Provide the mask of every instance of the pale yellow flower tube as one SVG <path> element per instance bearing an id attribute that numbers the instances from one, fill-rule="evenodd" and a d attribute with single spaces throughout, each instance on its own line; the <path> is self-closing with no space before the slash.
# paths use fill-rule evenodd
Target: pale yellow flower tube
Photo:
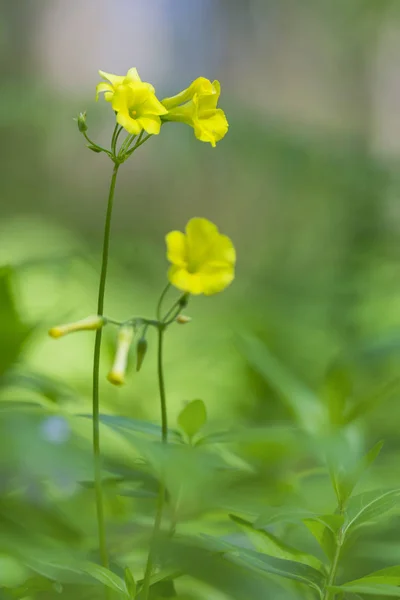
<path id="1" fill-rule="evenodd" d="M 93 315 L 72 323 L 63 324 L 56 326 L 52 327 L 48 332 L 50 336 L 54 338 L 58 338 L 74 332 L 88 330 L 96 330 L 101 328 L 105 323 L 105 321 L 103 317 L 97 315 Z"/>
<path id="2" fill-rule="evenodd" d="M 119 330 L 117 338 L 117 344 L 116 353 L 113 365 L 107 377 L 110 382 L 115 385 L 122 385 L 125 381 L 125 376 L 128 360 L 129 351 L 134 335 L 134 328 L 130 325 L 123 325 Z"/>

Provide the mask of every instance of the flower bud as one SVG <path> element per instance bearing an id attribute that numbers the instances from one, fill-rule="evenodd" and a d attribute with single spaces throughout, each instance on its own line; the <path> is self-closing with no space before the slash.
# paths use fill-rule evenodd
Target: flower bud
<path id="1" fill-rule="evenodd" d="M 85 133 L 88 129 L 88 127 L 86 123 L 86 112 L 81 112 L 76 119 L 75 119 L 78 125 L 78 128 L 81 133 Z"/>
<path id="2" fill-rule="evenodd" d="M 186 293 L 181 297 L 179 301 L 179 305 L 181 308 L 185 308 L 187 305 L 189 301 L 189 293 Z"/>
<path id="3" fill-rule="evenodd" d="M 90 316 L 84 319 L 74 322 L 66 324 L 59 325 L 51 328 L 48 332 L 50 336 L 54 338 L 58 338 L 63 336 L 77 331 L 92 330 L 96 330 L 101 328 L 105 323 L 105 319 L 100 316 L 96 315 L 94 316 Z"/>
<path id="4" fill-rule="evenodd" d="M 186 324 L 190 322 L 191 321 L 191 317 L 181 314 L 179 314 L 176 318 L 176 322 L 179 324 Z"/>
<path id="5" fill-rule="evenodd" d="M 136 351 L 137 349 L 136 370 L 137 371 L 139 371 L 141 367 L 145 357 L 147 351 L 148 343 L 147 345 L 147 340 L 143 337 L 138 341 Z"/>
<path id="6" fill-rule="evenodd" d="M 113 365 L 107 377 L 110 382 L 115 385 L 122 385 L 125 381 L 125 374 L 127 366 L 130 347 L 134 336 L 134 329 L 132 325 L 124 325 L 120 327 L 117 338 L 117 342 L 116 353 Z"/>

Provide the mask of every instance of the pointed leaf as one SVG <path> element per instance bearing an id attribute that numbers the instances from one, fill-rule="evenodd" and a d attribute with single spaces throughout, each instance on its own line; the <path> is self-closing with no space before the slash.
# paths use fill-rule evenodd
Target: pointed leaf
<path id="1" fill-rule="evenodd" d="M 1 341 L 0 364 L 0 376 L 15 362 L 21 350 L 23 344 L 29 332 L 28 328 L 21 322 L 15 303 L 15 299 L 12 287 L 13 272 L 10 267 L 2 267 L 0 270 L 0 319 Z"/>
<path id="2" fill-rule="evenodd" d="M 190 440 L 197 434 L 207 421 L 207 414 L 205 405 L 203 401 L 199 399 L 192 401 L 186 405 L 180 413 L 177 420 L 180 427 L 186 434 Z"/>
<path id="3" fill-rule="evenodd" d="M 132 418 L 114 415 L 110 415 L 100 414 L 100 422 L 117 430 L 130 431 L 143 434 L 160 439 L 161 441 L 161 427 L 158 425 L 153 423 Z M 171 429 L 169 429 L 168 434 L 171 441 L 181 441 L 182 437 L 179 432 Z M 92 415 L 87 414 L 82 414 L 78 416 L 92 419 Z"/>
<path id="4" fill-rule="evenodd" d="M 332 562 L 335 551 L 335 538 L 330 528 L 329 528 L 322 522 L 315 519 L 305 519 L 304 522 L 305 525 L 316 540 L 322 549 L 329 560 Z"/>
<path id="5" fill-rule="evenodd" d="M 276 575 L 303 583 L 314 589 L 321 591 L 325 583 L 325 578 L 321 572 L 308 565 L 294 561 L 281 559 L 231 544 L 221 539 L 203 535 L 201 539 L 209 550 L 222 554 L 226 560 L 233 563 L 249 569 L 260 574 L 265 573 Z"/>
<path id="6" fill-rule="evenodd" d="M 86 573 L 95 579 L 108 587 L 118 593 L 120 597 L 130 598 L 127 588 L 124 581 L 118 576 L 110 570 L 103 567 L 94 563 L 89 562 L 85 562 L 82 566 L 82 572 Z"/>
<path id="7" fill-rule="evenodd" d="M 311 566 L 324 573 L 324 567 L 318 559 L 311 555 L 301 552 L 295 548 L 285 544 L 272 534 L 264 530 L 256 529 L 250 522 L 238 517 L 234 515 L 229 515 L 230 519 L 238 525 L 247 535 L 253 544 L 256 550 L 277 558 L 295 561 Z"/>
<path id="8" fill-rule="evenodd" d="M 357 584 L 345 584 L 341 586 L 333 586 L 328 589 L 338 593 L 341 592 L 355 593 L 377 596 L 397 597 L 398 599 L 400 596 L 400 588 L 392 585 L 382 585 L 374 583 L 363 583 Z"/>
<path id="9" fill-rule="evenodd" d="M 124 571 L 124 575 L 125 583 L 130 598 L 134 600 L 136 596 L 136 590 L 137 588 L 136 583 L 130 569 L 127 566 Z"/>
<path id="10" fill-rule="evenodd" d="M 228 560 L 238 565 L 243 566 L 260 573 L 264 572 L 290 579 L 306 584 L 314 589 L 321 590 L 324 582 L 324 578 L 320 572 L 312 567 L 299 562 L 277 558 L 261 553 L 241 548 L 238 548 L 224 555 Z"/>
<path id="11" fill-rule="evenodd" d="M 353 491 L 358 482 L 364 473 L 373 463 L 378 456 L 383 446 L 383 441 L 381 440 L 375 444 L 367 454 L 352 467 L 344 471 L 332 472 L 330 476 L 334 478 L 334 482 L 339 503 L 341 506 L 345 506 Z"/>
<path id="12" fill-rule="evenodd" d="M 400 505 L 400 488 L 379 494 L 375 491 L 373 492 L 361 494 L 352 498 L 349 503 L 348 508 L 348 514 L 349 518 L 344 531 L 345 535 L 347 536 L 359 527 L 376 520 L 380 519 L 386 515 L 396 507 Z"/>

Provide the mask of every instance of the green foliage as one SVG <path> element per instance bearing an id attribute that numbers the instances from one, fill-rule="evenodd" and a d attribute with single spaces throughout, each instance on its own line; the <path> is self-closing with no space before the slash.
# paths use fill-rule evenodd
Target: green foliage
<path id="1" fill-rule="evenodd" d="M 205 424 L 207 420 L 206 408 L 204 402 L 198 399 L 199 400 L 194 400 L 186 405 L 179 415 L 177 421 L 180 427 L 188 437 L 191 442 L 193 438 Z"/>

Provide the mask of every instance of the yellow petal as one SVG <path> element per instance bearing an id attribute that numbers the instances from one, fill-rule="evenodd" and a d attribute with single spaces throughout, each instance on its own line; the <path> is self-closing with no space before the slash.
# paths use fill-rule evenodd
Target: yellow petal
<path id="1" fill-rule="evenodd" d="M 187 292 L 193 295 L 198 295 L 203 293 L 203 284 L 201 278 L 198 274 L 194 274 L 190 273 L 184 268 L 174 265 L 172 265 L 168 272 L 168 279 L 175 287 L 184 292 Z"/>
<path id="2" fill-rule="evenodd" d="M 176 95 L 172 97 L 166 98 L 162 100 L 162 104 L 168 109 L 176 107 L 192 99 L 195 94 L 209 94 L 213 93 L 213 84 L 207 79 L 203 77 L 199 77 L 191 83 L 189 87 L 185 89 Z"/>
<path id="3" fill-rule="evenodd" d="M 148 114 L 148 113 L 156 115 L 162 115 L 167 114 L 167 110 L 160 102 L 155 95 L 156 94 L 151 93 L 147 90 L 146 98 L 143 103 L 143 105 L 140 109 L 143 114 Z"/>
<path id="4" fill-rule="evenodd" d="M 142 129 L 138 121 L 130 117 L 129 113 L 121 111 L 117 113 L 117 121 L 125 130 L 134 135 L 138 135 Z"/>
<path id="5" fill-rule="evenodd" d="M 112 74 L 99 70 L 99 73 L 102 78 L 105 79 L 111 83 L 113 87 L 115 87 L 123 83 L 123 82 L 125 78 L 126 77 Z"/>
<path id="6" fill-rule="evenodd" d="M 100 82 L 96 87 L 96 100 L 97 102 L 100 93 L 103 92 L 113 92 L 113 87 L 109 84 L 104 82 Z"/>
<path id="7" fill-rule="evenodd" d="M 212 274 L 206 274 L 198 273 L 202 283 L 203 293 L 206 295 L 212 295 L 218 293 L 222 291 L 233 281 L 234 277 L 234 268 L 228 268 L 226 269 L 222 269 L 217 271 Z"/>
<path id="8" fill-rule="evenodd" d="M 210 142 L 215 147 L 216 143 L 222 139 L 227 133 L 229 125 L 225 114 L 222 109 L 205 111 L 204 113 L 199 115 L 201 117 L 195 121 L 194 128 L 195 134 L 198 139 L 205 142 Z"/>
<path id="9" fill-rule="evenodd" d="M 215 239 L 208 255 L 207 264 L 210 268 L 226 268 L 235 265 L 236 259 L 236 252 L 233 244 L 230 238 L 227 236 L 219 234 L 217 238 Z"/>
<path id="10" fill-rule="evenodd" d="M 174 265 L 182 267 L 186 265 L 187 257 L 187 250 L 186 237 L 183 232 L 177 231 L 172 231 L 166 235 L 167 255 L 167 259 Z"/>
<path id="11" fill-rule="evenodd" d="M 137 119 L 138 124 L 148 133 L 154 135 L 159 134 L 161 126 L 161 121 L 159 116 L 153 115 L 149 115 L 145 117 L 141 117 Z"/>
<path id="12" fill-rule="evenodd" d="M 188 223 L 186 227 L 186 231 L 188 239 L 189 252 L 196 251 L 196 253 L 203 250 L 218 233 L 218 229 L 215 224 L 204 218 L 192 218 Z"/>
<path id="13" fill-rule="evenodd" d="M 127 73 L 125 80 L 130 81 L 137 81 L 141 82 L 141 81 L 140 77 L 136 68 L 130 68 Z"/>

